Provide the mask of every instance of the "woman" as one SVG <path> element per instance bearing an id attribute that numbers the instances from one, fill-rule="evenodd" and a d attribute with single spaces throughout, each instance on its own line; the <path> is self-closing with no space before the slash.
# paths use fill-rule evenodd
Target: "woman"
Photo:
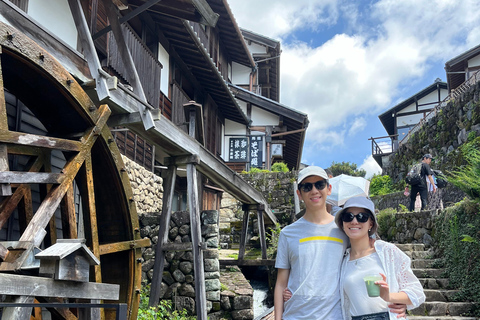
<path id="1" fill-rule="evenodd" d="M 351 247 L 347 249 L 342 265 L 340 281 L 342 308 L 344 319 L 349 320 L 397 320 L 397 314 L 390 311 L 387 305 L 395 303 L 407 305 L 407 309 L 412 309 L 417 307 L 425 301 L 425 296 L 422 286 L 412 271 L 410 266 L 411 262 L 409 257 L 394 245 L 380 240 L 373 240 L 378 226 L 373 202 L 365 197 L 355 197 L 347 200 L 343 209 L 336 214 L 335 221 L 339 228 L 344 231 L 349 238 Z M 380 285 L 380 297 L 369 297 L 363 278 L 372 274 L 381 275 L 382 279 L 374 283 Z M 291 294 L 286 292 L 285 299 Z"/>
<path id="2" fill-rule="evenodd" d="M 340 281 L 340 288 L 342 292 L 342 307 L 345 319 L 360 320 L 380 320 L 397 319 L 396 314 L 389 312 L 388 303 L 395 303 L 406 304 L 408 309 L 417 307 L 425 301 L 425 296 L 422 286 L 412 271 L 410 258 L 394 245 L 380 240 L 372 240 L 372 236 L 376 234 L 378 225 L 373 202 L 365 197 L 355 197 L 347 200 L 342 210 L 337 213 L 335 221 L 339 228 L 343 230 L 350 239 L 351 246 L 347 251 L 342 266 Z M 383 279 L 374 283 L 380 285 L 380 297 L 369 297 L 364 282 L 363 278 L 372 274 L 381 275 Z"/>

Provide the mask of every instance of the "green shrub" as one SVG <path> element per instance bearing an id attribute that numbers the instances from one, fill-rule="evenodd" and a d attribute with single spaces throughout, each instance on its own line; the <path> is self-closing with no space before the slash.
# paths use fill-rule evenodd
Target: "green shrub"
<path id="1" fill-rule="evenodd" d="M 397 211 L 393 208 L 387 208 L 380 211 L 377 215 L 378 227 L 377 232 L 382 239 L 386 241 L 393 241 L 396 234 L 396 215 Z"/>
<path id="2" fill-rule="evenodd" d="M 370 196 L 383 195 L 388 194 L 394 192 L 393 185 L 391 178 L 387 175 L 375 175 L 371 178 L 370 183 L 370 188 L 369 190 Z"/>
<path id="3" fill-rule="evenodd" d="M 289 172 L 289 170 L 288 165 L 283 162 L 275 162 L 271 167 L 271 171 L 274 172 Z"/>
<path id="4" fill-rule="evenodd" d="M 269 228 L 270 233 L 266 233 L 266 239 L 268 242 L 267 251 L 267 255 L 268 259 L 275 259 L 276 257 L 277 250 L 278 246 L 278 241 L 281 230 L 281 226 L 277 221 L 274 228 Z"/>
<path id="5" fill-rule="evenodd" d="M 466 165 L 461 166 L 457 171 L 449 172 L 447 173 L 448 181 L 463 191 L 474 200 L 480 198 L 480 153 L 479 149 L 480 145 L 480 139 L 476 138 L 474 141 L 466 143 L 462 146 L 460 148 L 461 153 Z"/>
<path id="6" fill-rule="evenodd" d="M 438 242 L 436 256 L 440 257 L 445 269 L 446 276 L 449 280 L 449 288 L 460 290 L 453 298 L 459 301 L 470 301 L 480 303 L 480 268 L 480 213 L 480 203 L 475 200 L 471 200 L 467 199 L 453 206 L 441 211 L 435 223 L 435 241 Z M 471 315 L 464 316 L 480 316 L 480 309 L 476 308 Z"/>
<path id="7" fill-rule="evenodd" d="M 161 300 L 157 306 L 153 307 L 149 307 L 149 301 L 150 285 L 145 285 L 145 282 L 142 286 L 140 296 L 140 303 L 137 318 L 137 320 L 193 320 L 197 318 L 193 316 L 189 316 L 187 310 L 176 310 L 171 300 Z"/>

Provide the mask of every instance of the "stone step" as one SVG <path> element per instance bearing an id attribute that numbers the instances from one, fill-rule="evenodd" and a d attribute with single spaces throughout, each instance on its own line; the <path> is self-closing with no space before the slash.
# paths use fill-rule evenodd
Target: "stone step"
<path id="1" fill-rule="evenodd" d="M 417 278 L 442 278 L 443 272 L 444 274 L 444 269 L 424 268 L 412 268 L 413 273 L 414 273 Z"/>
<path id="2" fill-rule="evenodd" d="M 397 243 L 395 244 L 400 250 L 405 251 L 424 251 L 425 247 L 425 245 L 423 244 L 399 244 Z"/>
<path id="3" fill-rule="evenodd" d="M 479 319 L 474 317 L 448 316 L 408 316 L 408 319 L 411 320 L 477 320 Z"/>
<path id="4" fill-rule="evenodd" d="M 448 285 L 449 281 L 448 279 L 444 278 L 422 278 L 418 277 L 418 279 L 422 285 L 424 289 L 446 289 Z"/>
<path id="5" fill-rule="evenodd" d="M 462 316 L 471 312 L 475 304 L 470 302 L 425 302 L 417 308 L 408 311 L 411 315 L 426 316 L 424 315 L 432 316 Z"/>
<path id="6" fill-rule="evenodd" d="M 411 267 L 420 269 L 431 268 L 438 259 L 413 259 L 412 262 Z"/>
<path id="7" fill-rule="evenodd" d="M 405 254 L 413 260 L 420 259 L 431 259 L 432 257 L 432 253 L 428 251 L 403 251 Z"/>
<path id="8" fill-rule="evenodd" d="M 460 291 L 456 290 L 444 290 L 428 289 L 424 289 L 424 292 L 426 296 L 426 301 L 429 302 L 438 301 L 443 302 L 447 302 L 452 301 L 452 296 Z"/>

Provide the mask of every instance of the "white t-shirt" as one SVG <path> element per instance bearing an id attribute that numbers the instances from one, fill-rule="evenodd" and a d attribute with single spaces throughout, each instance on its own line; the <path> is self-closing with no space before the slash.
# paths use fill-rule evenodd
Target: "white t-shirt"
<path id="1" fill-rule="evenodd" d="M 325 225 L 317 225 L 302 218 L 283 229 L 280 234 L 275 268 L 290 269 L 288 284 L 288 288 L 292 293 L 292 297 L 284 305 L 283 319 L 334 320 L 342 319 L 339 284 L 340 269 L 345 250 L 348 244 L 348 239 L 344 232 L 337 227 L 334 221 Z"/>
<path id="2" fill-rule="evenodd" d="M 379 297 L 369 297 L 364 282 L 363 277 L 370 275 L 376 275 L 380 276 L 379 273 L 385 274 L 381 261 L 377 252 L 372 252 L 374 253 L 358 259 L 347 261 L 344 284 L 344 291 L 350 301 L 350 315 L 357 316 L 383 312 L 388 312 L 388 303 Z"/>

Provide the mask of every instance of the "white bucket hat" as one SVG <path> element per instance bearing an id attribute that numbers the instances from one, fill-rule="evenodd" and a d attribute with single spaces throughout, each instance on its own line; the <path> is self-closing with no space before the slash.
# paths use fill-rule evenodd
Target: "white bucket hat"
<path id="1" fill-rule="evenodd" d="M 339 228 L 343 230 L 343 222 L 341 219 L 342 215 L 348 208 L 355 207 L 367 209 L 371 213 L 372 219 L 375 222 L 369 232 L 370 237 L 376 233 L 378 227 L 378 223 L 375 212 L 375 207 L 373 202 L 369 198 L 362 196 L 358 197 L 353 197 L 347 200 L 344 205 L 342 210 L 338 211 L 335 216 L 335 222 Z"/>

